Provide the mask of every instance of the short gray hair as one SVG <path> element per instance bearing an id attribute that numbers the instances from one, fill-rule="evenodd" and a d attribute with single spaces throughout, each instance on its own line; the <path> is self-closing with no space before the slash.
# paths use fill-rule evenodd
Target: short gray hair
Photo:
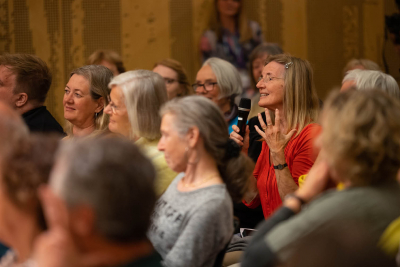
<path id="1" fill-rule="evenodd" d="M 342 84 L 348 81 L 354 81 L 357 90 L 369 90 L 374 88 L 379 89 L 387 93 L 393 97 L 400 98 L 400 94 L 399 87 L 396 81 L 392 76 L 376 70 L 364 70 L 356 69 L 354 70 L 348 71 L 342 82 Z"/>
<path id="2" fill-rule="evenodd" d="M 214 58 L 210 58 L 203 63 L 203 66 L 210 66 L 217 79 L 217 82 L 220 89 L 220 98 L 236 96 L 242 94 L 243 91 L 242 86 L 242 82 L 238 70 L 230 63 L 228 61 L 213 57 Z"/>
<path id="3" fill-rule="evenodd" d="M 133 71 L 129 71 L 114 77 L 109 84 L 109 88 L 116 86 L 121 88 L 125 98 L 125 102 L 131 126 L 131 134 L 136 137 L 143 137 L 152 140 L 159 139 L 161 135 L 160 132 L 161 119 L 159 115 L 159 110 L 164 103 L 168 101 L 167 93 L 164 80 L 159 74 L 146 70 L 137 70 Z"/>
<path id="4" fill-rule="evenodd" d="M 118 242 L 133 242 L 145 239 L 150 222 L 150 218 L 156 199 L 154 187 L 155 170 L 151 163 L 130 140 L 115 137 L 101 138 L 87 138 L 80 140 L 68 140 L 63 143 L 57 156 L 55 170 L 51 176 L 50 183 L 52 188 L 66 203 L 68 207 L 87 205 L 93 208 L 96 218 L 95 227 L 100 234 L 110 240 Z"/>

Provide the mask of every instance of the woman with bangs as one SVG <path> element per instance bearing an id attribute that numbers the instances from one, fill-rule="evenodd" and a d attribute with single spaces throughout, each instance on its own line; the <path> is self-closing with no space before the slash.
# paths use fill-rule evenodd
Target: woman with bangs
<path id="1" fill-rule="evenodd" d="M 283 54 L 268 57 L 257 86 L 260 93 L 259 107 L 265 107 L 265 114 L 257 116 L 249 121 L 249 126 L 244 138 L 240 136 L 238 127 L 234 126 L 230 137 L 242 146 L 242 151 L 257 161 L 254 173 L 254 177 L 251 181 L 250 189 L 244 197 L 243 203 L 250 208 L 255 208 L 261 204 L 263 209 L 264 217 L 268 218 L 281 204 L 286 195 L 293 193 L 298 187 L 298 178 L 309 170 L 314 163 L 315 157 L 313 147 L 313 141 L 320 128 L 316 121 L 319 111 L 319 102 L 314 85 L 312 68 L 307 61 Z"/>
<path id="2" fill-rule="evenodd" d="M 158 197 L 164 192 L 176 175 L 167 165 L 163 152 L 157 150 L 157 145 L 161 136 L 160 129 L 161 119 L 159 112 L 162 105 L 168 101 L 164 79 L 159 74 L 146 70 L 135 70 L 126 72 L 113 78 L 109 85 L 111 89 L 109 105 L 104 110 L 106 114 L 110 116 L 109 130 L 114 133 L 119 134 L 133 141 L 141 148 L 143 153 L 151 160 L 156 169 L 157 174 L 155 185 L 155 189 Z"/>

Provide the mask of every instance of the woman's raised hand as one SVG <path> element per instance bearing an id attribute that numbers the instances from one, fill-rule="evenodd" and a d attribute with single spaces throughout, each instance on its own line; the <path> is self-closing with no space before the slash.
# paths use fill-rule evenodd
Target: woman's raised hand
<path id="1" fill-rule="evenodd" d="M 233 125 L 232 128 L 233 130 L 230 135 L 230 138 L 236 142 L 236 143 L 242 147 L 242 152 L 244 152 L 247 156 L 249 145 L 249 134 L 250 132 L 249 127 L 247 124 L 246 129 L 245 135 L 243 138 L 240 134 L 239 136 L 240 128 L 235 125 Z"/>
<path id="2" fill-rule="evenodd" d="M 296 132 L 296 129 L 291 130 L 286 136 L 283 132 L 284 131 L 283 126 L 280 121 L 280 116 L 279 111 L 280 110 L 276 109 L 275 114 L 275 125 L 272 124 L 272 121 L 268 110 L 266 108 L 265 112 L 267 124 L 266 125 L 259 112 L 258 117 L 262 130 L 257 126 L 255 126 L 256 131 L 259 133 L 266 142 L 269 148 L 272 153 L 276 153 L 284 150 L 284 149 L 294 133 Z"/>

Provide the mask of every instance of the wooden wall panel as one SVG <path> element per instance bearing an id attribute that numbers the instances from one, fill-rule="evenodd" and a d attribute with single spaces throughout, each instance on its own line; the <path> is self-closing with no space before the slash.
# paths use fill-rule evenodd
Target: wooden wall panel
<path id="1" fill-rule="evenodd" d="M 165 0 L 149 0 L 145 1 L 135 0 L 120 0 L 121 12 L 122 51 L 122 55 L 127 69 L 151 69 L 156 61 L 171 56 L 169 2 Z"/>

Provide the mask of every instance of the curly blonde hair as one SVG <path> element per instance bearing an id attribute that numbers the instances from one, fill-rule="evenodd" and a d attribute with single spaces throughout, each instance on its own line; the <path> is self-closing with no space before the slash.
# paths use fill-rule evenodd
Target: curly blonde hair
<path id="1" fill-rule="evenodd" d="M 324 107 L 323 118 L 322 146 L 329 155 L 329 160 L 339 176 L 351 181 L 352 185 L 374 185 L 383 183 L 392 180 L 394 181 L 400 166 L 400 102 L 380 90 L 374 89 L 374 90 L 362 91 L 350 90 L 343 93 L 333 92 L 329 97 Z"/>

